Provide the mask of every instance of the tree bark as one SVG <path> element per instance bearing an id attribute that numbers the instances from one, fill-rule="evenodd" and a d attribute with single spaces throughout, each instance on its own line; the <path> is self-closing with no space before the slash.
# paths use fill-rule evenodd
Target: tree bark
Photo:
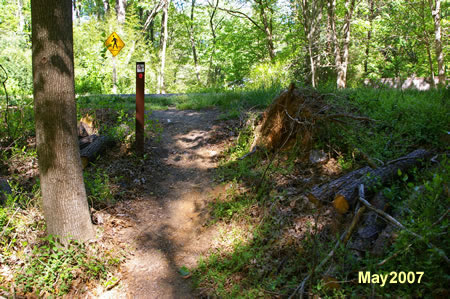
<path id="1" fill-rule="evenodd" d="M 96 134 L 91 134 L 93 135 L 86 136 L 79 139 L 79 145 L 80 151 L 95 141 L 98 137 Z M 80 155 L 81 157 L 81 152 Z"/>
<path id="2" fill-rule="evenodd" d="M 196 0 L 192 0 L 191 5 L 190 24 L 189 33 L 193 55 L 194 64 L 196 76 L 198 84 L 201 84 L 199 70 L 197 53 L 195 41 L 194 26 L 194 13 Z"/>
<path id="3" fill-rule="evenodd" d="M 368 0 L 369 12 L 369 18 L 368 16 L 369 23 L 369 28 L 367 32 L 367 40 L 365 53 L 366 55 L 364 62 L 364 72 L 367 77 L 368 73 L 368 63 L 370 55 L 371 40 L 373 27 L 373 20 L 375 16 L 374 9 L 374 1 L 376 0 Z"/>
<path id="4" fill-rule="evenodd" d="M 323 1 L 319 1 L 315 0 L 311 1 L 306 0 L 302 0 L 301 3 L 303 19 L 303 25 L 305 33 L 307 44 L 307 50 L 309 57 L 309 61 L 311 73 L 311 83 L 314 88 L 316 87 L 316 79 L 317 59 L 315 58 L 317 50 L 317 46 L 318 42 L 317 39 L 320 28 L 319 29 L 321 18 L 322 20 Z"/>
<path id="5" fill-rule="evenodd" d="M 105 16 L 108 16 L 110 12 L 110 7 L 109 0 L 102 0 L 103 2 L 103 7 Z"/>
<path id="6" fill-rule="evenodd" d="M 213 9 L 210 16 L 209 21 L 210 28 L 212 37 L 212 41 L 213 43 L 210 57 L 209 62 L 208 76 L 207 83 L 208 85 L 213 84 L 216 82 L 217 67 L 215 66 L 214 65 L 214 58 L 216 47 L 216 35 L 215 31 L 217 24 L 215 27 L 214 22 L 214 18 L 216 14 L 219 3 L 220 0 L 215 0 L 214 4 L 213 6 L 210 2 L 210 5 Z"/>
<path id="7" fill-rule="evenodd" d="M 18 26 L 18 31 L 19 33 L 23 33 L 24 25 L 25 25 L 25 21 L 23 13 L 23 0 L 17 0 L 17 17 L 19 21 Z"/>
<path id="8" fill-rule="evenodd" d="M 164 2 L 163 11 L 163 15 L 161 23 L 161 30 L 160 49 L 159 53 L 160 61 L 160 71 L 158 77 L 158 93 L 162 94 L 166 94 L 164 78 L 165 65 L 166 55 L 166 51 L 168 35 L 168 30 L 167 26 L 168 20 L 168 11 L 170 3 L 170 0 L 165 0 Z"/>
<path id="9" fill-rule="evenodd" d="M 110 147 L 114 144 L 114 140 L 107 136 L 103 136 L 97 137 L 95 135 L 91 135 L 91 136 L 95 136 L 97 138 L 92 137 L 92 141 L 84 146 L 80 151 L 80 154 L 83 168 L 84 168 L 88 165 L 89 161 L 93 161 L 95 157 L 99 155 L 109 147 Z"/>
<path id="10" fill-rule="evenodd" d="M 59 235 L 65 244 L 71 238 L 83 241 L 90 239 L 95 235 L 90 216 L 81 167 L 77 136 L 76 107 L 74 87 L 72 16 L 72 2 L 68 0 L 31 0 L 32 22 L 32 54 L 33 86 L 37 150 L 43 205 L 44 216 L 46 221 L 48 234 Z"/>
<path id="11" fill-rule="evenodd" d="M 335 68 L 337 69 L 340 67 L 341 63 L 341 54 L 340 45 L 337 37 L 336 22 L 335 12 L 336 6 L 336 0 L 328 0 L 328 14 L 330 21 L 331 35 L 333 43 L 334 49 Z"/>
<path id="12" fill-rule="evenodd" d="M 234 16 L 247 19 L 258 29 L 262 31 L 265 35 L 266 39 L 266 43 L 271 61 L 275 58 L 275 53 L 274 49 L 275 49 L 273 41 L 273 35 L 272 33 L 273 29 L 271 25 L 272 22 L 268 20 L 266 12 L 264 8 L 263 0 L 253 0 L 257 4 L 257 8 L 259 8 L 261 21 L 264 22 L 262 26 L 248 15 L 241 11 L 216 7 L 220 10 L 225 11 L 231 15 Z"/>
<path id="13" fill-rule="evenodd" d="M 118 90 L 117 83 L 117 71 L 116 60 L 116 56 L 112 56 L 112 85 L 113 83 L 112 92 L 113 94 L 117 94 Z"/>
<path id="14" fill-rule="evenodd" d="M 260 17 L 263 25 L 264 33 L 265 33 L 267 46 L 270 59 L 272 62 L 275 58 L 275 50 L 273 40 L 272 27 L 271 29 L 270 23 L 268 19 L 266 10 L 265 9 L 264 4 L 262 0 L 255 0 L 259 7 L 260 13 Z"/>
<path id="15" fill-rule="evenodd" d="M 433 64 L 431 52 L 431 45 L 426 26 L 425 9 L 425 0 L 422 0 L 422 7 L 421 14 L 423 29 L 423 39 L 425 44 L 430 72 L 431 82 L 431 87 L 435 88 L 435 77 Z"/>
<path id="16" fill-rule="evenodd" d="M 124 24 L 125 22 L 126 14 L 126 10 L 127 0 L 116 0 L 116 6 L 115 8 L 117 16 L 117 20 L 119 24 Z"/>
<path id="17" fill-rule="evenodd" d="M 347 0 L 345 5 L 346 7 L 345 24 L 344 22 L 343 32 L 344 40 L 342 50 L 343 51 L 342 55 L 342 59 L 340 65 L 338 65 L 338 69 L 337 86 L 339 88 L 346 88 L 347 73 L 349 56 L 349 46 L 350 42 L 351 24 L 352 16 L 355 4 L 355 0 Z"/>
<path id="18" fill-rule="evenodd" d="M 159 1 L 153 8 L 149 13 L 149 14 L 145 22 L 143 28 L 143 32 L 144 30 L 145 32 L 150 25 L 151 34 L 151 38 L 153 42 L 153 22 L 155 17 L 159 11 L 163 8 L 165 1 L 166 0 L 159 0 Z"/>
<path id="19" fill-rule="evenodd" d="M 367 194 L 369 194 L 372 187 L 379 183 L 384 184 L 398 175 L 399 170 L 403 172 L 416 165 L 422 160 L 430 158 L 432 153 L 422 149 L 418 149 L 405 156 L 387 163 L 384 167 L 373 169 L 369 167 L 365 167 L 354 171 L 343 176 L 335 180 L 320 186 L 315 187 L 308 193 L 308 197 L 312 202 L 321 201 L 328 202 L 338 197 L 342 196 L 348 203 L 351 207 L 356 202 L 358 193 L 357 187 L 362 183 L 366 189 Z"/>
<path id="20" fill-rule="evenodd" d="M 151 41 L 153 45 L 154 41 L 154 23 L 153 19 L 150 23 L 149 28 L 150 41 Z"/>
<path id="21" fill-rule="evenodd" d="M 438 65 L 438 73 L 439 81 L 438 85 L 445 86 L 446 80 L 445 76 L 444 59 L 444 54 L 442 50 L 441 34 L 440 15 L 440 0 L 429 0 L 431 10 L 434 23 L 435 41 L 435 47 L 436 57 Z"/>
<path id="22" fill-rule="evenodd" d="M 80 6 L 79 2 L 78 5 L 76 0 L 73 0 L 73 8 L 75 15 L 75 19 L 77 20 L 77 24 L 80 24 Z"/>

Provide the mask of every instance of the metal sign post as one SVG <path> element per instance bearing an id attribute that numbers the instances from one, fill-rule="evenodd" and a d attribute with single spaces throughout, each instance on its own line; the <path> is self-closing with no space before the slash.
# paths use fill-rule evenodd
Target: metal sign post
<path id="1" fill-rule="evenodd" d="M 136 65 L 136 153 L 142 155 L 144 152 L 144 124 L 145 102 L 144 98 L 145 78 L 145 62 L 137 62 Z"/>

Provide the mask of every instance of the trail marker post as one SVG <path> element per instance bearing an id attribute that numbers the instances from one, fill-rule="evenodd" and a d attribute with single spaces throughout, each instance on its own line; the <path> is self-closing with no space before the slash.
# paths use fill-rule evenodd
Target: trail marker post
<path id="1" fill-rule="evenodd" d="M 142 155 L 143 155 L 144 151 L 144 125 L 145 103 L 144 95 L 145 81 L 145 62 L 137 62 L 136 65 L 136 153 Z"/>

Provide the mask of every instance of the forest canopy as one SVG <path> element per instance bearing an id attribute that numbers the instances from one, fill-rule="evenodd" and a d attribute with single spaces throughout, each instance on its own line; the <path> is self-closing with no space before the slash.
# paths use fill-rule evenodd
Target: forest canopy
<path id="1" fill-rule="evenodd" d="M 309 85 L 335 85 L 341 69 L 346 67 L 343 88 L 361 85 L 364 79 L 423 77 L 438 77 L 440 69 L 448 68 L 449 36 L 448 1 L 440 2 L 440 45 L 443 65 L 439 65 L 439 46 L 436 41 L 436 5 L 439 1 L 326 0 L 320 1 L 292 0 L 148 0 L 144 1 L 122 0 L 73 0 L 75 75 L 76 94 L 133 93 L 135 61 L 146 61 L 147 67 L 146 93 L 162 92 L 158 78 L 163 71 L 164 91 L 173 93 L 195 91 L 211 88 L 218 89 L 242 87 L 251 88 L 285 86 L 293 80 Z M 0 63 L 8 74 L 7 90 L 14 94 L 31 94 L 31 25 L 30 2 L 25 0 L 5 0 L 0 2 Z M 114 59 L 104 45 L 106 38 L 115 30 L 125 43 L 124 49 Z M 169 4 L 167 14 L 167 48 L 163 59 L 161 53 L 164 34 L 164 3 Z M 166 66 L 161 67 L 162 58 Z"/>

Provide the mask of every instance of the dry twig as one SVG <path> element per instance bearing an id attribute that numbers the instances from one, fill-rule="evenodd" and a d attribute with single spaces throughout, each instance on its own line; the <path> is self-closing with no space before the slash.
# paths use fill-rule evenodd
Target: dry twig
<path id="1" fill-rule="evenodd" d="M 315 269 L 318 270 L 322 268 L 329 260 L 335 253 L 340 244 L 344 239 L 348 232 L 348 230 L 346 230 L 341 236 L 336 243 L 334 247 L 322 261 Z M 288 298 L 290 299 L 294 297 L 297 292 L 299 292 L 300 299 L 301 298 L 303 298 L 303 295 L 306 283 L 310 278 L 313 274 L 314 273 L 309 273 L 297 287 L 294 291 Z"/>

